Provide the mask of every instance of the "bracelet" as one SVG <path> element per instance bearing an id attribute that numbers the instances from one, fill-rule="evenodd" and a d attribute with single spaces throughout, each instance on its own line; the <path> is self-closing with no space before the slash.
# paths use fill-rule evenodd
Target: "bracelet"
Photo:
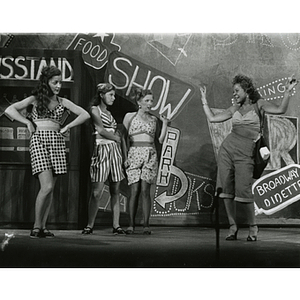
<path id="1" fill-rule="evenodd" d="M 203 107 L 205 105 L 208 105 L 208 103 L 203 103 Z"/>

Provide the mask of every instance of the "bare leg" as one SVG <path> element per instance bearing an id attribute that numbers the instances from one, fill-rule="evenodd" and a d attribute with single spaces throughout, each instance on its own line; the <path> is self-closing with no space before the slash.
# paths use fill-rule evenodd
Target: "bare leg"
<path id="1" fill-rule="evenodd" d="M 99 207 L 101 194 L 104 187 L 104 183 L 102 182 L 94 182 L 96 183 L 92 183 L 92 190 L 89 202 L 88 213 L 88 222 L 87 227 L 93 228 L 95 220 Z"/>
<path id="2" fill-rule="evenodd" d="M 46 225 L 47 219 L 49 215 L 51 207 L 53 200 L 54 188 L 57 180 L 57 176 L 54 176 L 53 179 L 53 188 L 52 192 L 50 196 L 50 200 L 47 207 L 46 207 L 43 219 L 42 220 L 42 227 L 40 228 L 45 229 L 46 227 Z"/>
<path id="3" fill-rule="evenodd" d="M 229 223 L 230 226 L 228 236 L 227 234 L 226 240 L 236 240 L 237 236 L 237 232 L 236 215 L 236 205 L 233 199 L 228 198 L 224 198 L 224 202 L 226 210 Z"/>
<path id="4" fill-rule="evenodd" d="M 54 188 L 56 180 L 53 176 L 52 170 L 48 170 L 41 172 L 38 176 L 40 184 L 40 189 L 36 199 L 35 208 L 35 222 L 33 227 L 36 228 L 43 229 L 45 226 L 46 220 L 47 220 L 51 205 L 52 201 Z"/>
<path id="5" fill-rule="evenodd" d="M 244 209 L 245 207 L 246 218 L 249 225 L 249 235 L 247 239 L 249 241 L 255 241 L 257 240 L 258 228 L 256 224 L 255 212 L 253 203 L 243 203 Z"/>
<path id="6" fill-rule="evenodd" d="M 111 204 L 111 205 L 113 220 L 113 227 L 116 228 L 120 227 L 119 221 L 120 215 L 120 199 L 119 195 L 120 191 L 119 192 L 120 182 L 111 182 L 110 185 Z"/>
<path id="7" fill-rule="evenodd" d="M 140 182 L 138 182 L 130 185 L 130 189 L 129 208 L 129 226 L 131 230 L 133 230 L 135 226 L 135 219 L 137 211 L 138 205 L 139 194 L 140 188 Z"/>
<path id="8" fill-rule="evenodd" d="M 141 193 L 143 208 L 144 227 L 149 227 L 149 222 L 151 210 L 151 205 L 150 188 L 150 184 L 142 180 L 141 183 Z"/>

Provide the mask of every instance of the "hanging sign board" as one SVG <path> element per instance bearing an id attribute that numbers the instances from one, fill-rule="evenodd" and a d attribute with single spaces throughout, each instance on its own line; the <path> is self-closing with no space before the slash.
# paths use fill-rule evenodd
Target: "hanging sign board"
<path id="1" fill-rule="evenodd" d="M 168 74 L 162 72 L 131 57 L 119 52 L 112 52 L 109 57 L 105 77 L 106 81 L 115 86 L 118 94 L 122 97 L 134 103 L 132 96 L 132 90 L 137 87 L 144 89 L 152 89 L 154 96 L 154 105 L 152 109 L 153 113 L 157 116 L 161 114 L 165 115 L 168 119 L 173 120 L 177 117 L 185 105 L 191 100 L 195 93 L 195 89 L 192 85 L 182 81 Z"/>
<path id="2" fill-rule="evenodd" d="M 268 174 L 262 177 L 255 182 L 252 187 L 252 191 L 254 195 L 255 201 L 255 210 L 256 214 L 260 214 L 271 215 L 279 211 L 297 201 L 300 199 L 300 165 L 295 164 L 291 164 L 278 170 Z"/>

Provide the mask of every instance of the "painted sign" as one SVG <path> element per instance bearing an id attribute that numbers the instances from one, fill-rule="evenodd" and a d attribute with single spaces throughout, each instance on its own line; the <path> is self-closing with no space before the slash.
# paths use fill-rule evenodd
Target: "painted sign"
<path id="1" fill-rule="evenodd" d="M 38 80 L 40 76 L 41 72 L 44 67 L 48 65 L 58 67 L 62 72 L 62 81 L 73 81 L 73 68 L 70 62 L 64 57 L 53 58 L 53 57 L 46 58 L 44 57 L 33 57 L 20 55 L 16 56 L 6 55 L 4 56 L 0 55 L 0 78 L 3 79 L 31 80 Z"/>
<path id="2" fill-rule="evenodd" d="M 115 86 L 118 94 L 124 98 L 132 102 L 131 96 L 131 92 L 134 87 L 138 87 L 144 89 L 151 89 L 154 94 L 154 105 L 152 109 L 155 115 L 165 114 L 169 120 L 176 118 L 185 105 L 191 100 L 195 92 L 194 87 L 190 84 L 184 82 L 168 74 L 162 72 L 152 67 L 121 53 L 113 52 L 109 57 L 108 64 L 105 76 L 105 80 Z"/>
<path id="3" fill-rule="evenodd" d="M 187 178 L 181 170 L 174 165 L 175 154 L 177 149 L 178 144 L 180 135 L 180 130 L 173 128 L 168 128 L 165 141 L 164 140 L 161 158 L 159 167 L 157 180 L 156 184 L 157 186 L 166 187 L 170 185 L 171 174 L 176 175 L 180 180 L 180 188 L 177 193 L 168 196 L 166 191 L 158 195 L 158 188 L 156 194 L 155 200 L 158 204 L 164 208 L 166 208 L 166 204 L 174 201 L 184 196 L 187 190 L 188 184 Z"/>
<path id="4" fill-rule="evenodd" d="M 158 33 L 153 35 L 153 38 L 152 38 L 146 42 L 157 51 L 163 57 L 169 61 L 172 65 L 176 66 L 182 56 L 186 57 L 188 56 L 186 48 L 192 35 L 191 33 L 177 33 L 179 34 L 172 33 L 167 35 Z"/>
<path id="5" fill-rule="evenodd" d="M 270 160 L 266 170 L 276 170 L 281 168 L 287 165 L 295 164 L 299 163 L 298 144 L 298 138 L 299 134 L 298 129 L 298 118 L 295 117 L 285 116 L 268 115 L 267 118 L 268 122 L 269 136 L 269 144 L 271 151 Z"/>
<path id="6" fill-rule="evenodd" d="M 297 201 L 300 199 L 300 165 L 292 164 L 273 172 L 266 175 L 262 177 L 255 182 L 252 187 L 252 193 L 254 194 L 255 202 L 255 211 L 256 215 L 261 214 L 271 215 L 279 211 Z"/>
<path id="7" fill-rule="evenodd" d="M 285 78 L 277 79 L 269 83 L 262 86 L 257 89 L 262 98 L 263 98 L 268 101 L 277 99 L 281 99 L 284 97 L 284 93 L 286 89 L 285 86 L 285 84 L 288 79 L 286 76 Z M 292 96 L 296 94 L 296 90 L 297 89 L 293 88 L 291 93 L 291 97 Z"/>
<path id="8" fill-rule="evenodd" d="M 12 140 L 14 139 L 13 132 L 14 132 L 13 128 L 9 127 L 2 127 L 1 125 L 0 130 L 0 140 L 7 139 Z M 0 152 L 1 151 L 14 151 L 14 147 L 3 147 L 1 142 Z"/>
<path id="9" fill-rule="evenodd" d="M 211 179 L 186 172 L 185 172 L 174 164 L 177 149 L 180 138 L 180 131 L 175 128 L 168 127 L 166 137 L 163 144 L 157 178 L 154 199 L 152 217 L 179 215 L 194 215 L 199 213 L 199 211 L 212 208 L 213 203 L 214 183 Z"/>
<path id="10" fill-rule="evenodd" d="M 97 34 L 77 34 L 67 48 L 69 50 L 81 50 L 83 59 L 85 64 L 97 70 L 101 69 L 105 66 L 108 61 L 108 57 L 112 51 L 120 51 L 121 47 L 113 41 L 115 34 L 99 33 Z"/>
<path id="11" fill-rule="evenodd" d="M 0 58 L 0 86 L 1 90 L 0 101 L 0 163 L 4 162 L 15 163 L 29 163 L 29 133 L 27 127 L 23 124 L 12 119 L 4 113 L 5 109 L 11 104 L 25 98 L 30 95 L 35 81 L 39 80 L 42 69 L 46 66 L 54 66 L 61 70 L 62 76 L 62 81 L 67 85 L 66 89 L 63 84 L 64 91 L 69 94 L 70 88 L 74 83 L 74 58 L 65 52 L 54 52 L 46 50 L 40 51 L 36 50 L 16 49 L 12 50 L 6 49 L 1 49 Z M 65 123 L 71 113 L 66 109 L 62 118 L 61 124 Z M 30 117 L 30 110 L 24 109 L 20 113 L 25 117 Z M 70 137 L 66 136 L 67 147 L 66 151 L 69 152 L 69 145 Z"/>

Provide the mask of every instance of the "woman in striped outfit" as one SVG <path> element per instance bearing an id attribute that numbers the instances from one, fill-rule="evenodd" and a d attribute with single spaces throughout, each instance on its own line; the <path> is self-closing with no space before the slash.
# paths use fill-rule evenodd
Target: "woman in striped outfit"
<path id="1" fill-rule="evenodd" d="M 101 83 L 97 85 L 97 92 L 92 101 L 90 112 L 94 128 L 95 141 L 93 154 L 91 160 L 90 171 L 92 186 L 92 190 L 89 202 L 88 213 L 88 225 L 83 229 L 82 234 L 92 234 L 95 220 L 99 206 L 102 191 L 106 180 L 109 180 L 109 187 L 111 198 L 111 205 L 113 217 L 113 234 L 125 234 L 125 231 L 121 228 L 119 223 L 120 211 L 120 204 L 119 193 L 120 183 L 125 177 L 122 169 L 121 136 L 117 130 L 117 123 L 107 108 L 113 104 L 115 100 L 115 88 L 111 84 L 105 83 Z"/>

